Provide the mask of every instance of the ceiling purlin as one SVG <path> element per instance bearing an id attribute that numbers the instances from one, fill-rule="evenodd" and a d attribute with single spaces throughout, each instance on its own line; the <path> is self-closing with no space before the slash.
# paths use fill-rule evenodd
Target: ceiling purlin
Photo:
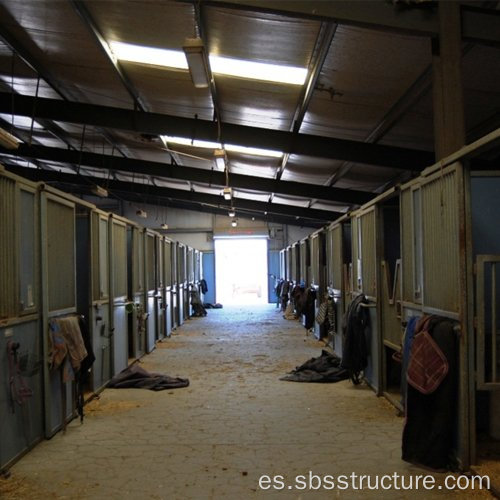
<path id="1" fill-rule="evenodd" d="M 13 155 L 24 158 L 35 159 L 61 163 L 77 163 L 81 165 L 105 170 L 138 173 L 160 178 L 190 181 L 203 183 L 212 186 L 225 186 L 226 178 L 223 172 L 214 171 L 190 167 L 181 167 L 167 163 L 155 162 L 86 152 L 73 151 L 59 148 L 21 144 L 15 152 L 0 148 L 5 155 Z M 247 189 L 267 193 L 273 192 L 281 194 L 306 198 L 312 197 L 332 202 L 360 205 L 370 200 L 374 195 L 368 192 L 323 186 L 290 181 L 285 181 L 239 174 L 231 174 L 231 184 L 233 188 Z"/>
<path id="2" fill-rule="evenodd" d="M 5 25 L 6 20 L 4 19 L 0 32 L 0 37 L 7 46 L 14 52 L 42 79 L 64 100 L 68 100 L 69 96 L 61 89 L 56 79 L 48 69 L 30 53 L 28 49 L 18 40 L 12 35 Z M 100 130 L 100 132 L 109 144 L 110 143 L 122 156 L 126 156 L 124 152 L 120 149 L 110 134 L 105 130 Z M 64 142 L 66 141 L 49 122 L 42 124 L 58 138 Z M 3 8 L 2 15 L 5 17 L 9 14 Z M 11 21 L 15 22 L 12 18 Z"/>
<path id="3" fill-rule="evenodd" d="M 91 34 L 93 38 L 101 49 L 109 63 L 110 63 L 119 79 L 128 92 L 132 99 L 135 108 L 144 111 L 148 110 L 139 93 L 129 78 L 118 60 L 112 58 L 108 44 L 87 8 L 82 0 L 70 0 L 75 10 Z"/>
<path id="4" fill-rule="evenodd" d="M 332 221 L 341 216 L 341 213 L 323 210 L 310 209 L 289 205 L 262 202 L 240 198 L 234 198 L 229 201 L 224 200 L 221 196 L 191 191 L 168 188 L 146 184 L 141 184 L 127 181 L 107 180 L 102 179 L 103 186 L 111 192 L 132 193 L 159 198 L 169 198 L 177 200 L 207 204 L 230 210 L 231 208 L 249 210 L 258 213 L 266 213 L 295 218 L 307 219 L 326 222 Z M 35 181 L 58 182 L 81 185 L 82 184 L 90 188 L 96 180 L 91 177 L 87 176 L 59 172 L 55 170 L 40 170 L 23 167 L 10 166 L 9 169 L 14 173 Z"/>
<path id="5" fill-rule="evenodd" d="M 290 130 L 294 134 L 298 134 L 308 107 L 312 97 L 319 77 L 337 28 L 336 24 L 329 22 L 322 22 L 318 34 L 313 51 L 313 60 L 309 70 L 309 74 L 299 101 L 296 108 Z M 280 166 L 276 174 L 276 179 L 280 180 L 286 167 L 290 154 L 285 152 Z M 273 192 L 268 200 L 272 201 L 274 194 Z"/>
<path id="6" fill-rule="evenodd" d="M 176 135 L 190 138 L 196 129 L 196 140 L 217 141 L 218 127 L 216 123 L 206 120 L 187 118 L 162 114 L 136 111 L 112 107 L 42 98 L 36 99 L 36 107 L 34 97 L 0 93 L 0 112 L 11 113 L 14 109 L 16 114 L 31 117 L 35 109 L 35 118 L 45 118 L 65 122 L 77 123 L 159 135 Z M 225 142 L 246 146 L 264 148 L 301 155 L 322 157 L 401 169 L 418 171 L 433 163 L 434 157 L 433 153 L 426 151 L 336 138 L 299 134 L 277 130 L 223 123 Z"/>

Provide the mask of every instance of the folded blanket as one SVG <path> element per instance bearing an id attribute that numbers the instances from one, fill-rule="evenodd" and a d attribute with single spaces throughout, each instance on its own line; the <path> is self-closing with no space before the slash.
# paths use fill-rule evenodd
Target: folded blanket
<path id="1" fill-rule="evenodd" d="M 135 363 L 121 372 L 111 379 L 106 387 L 113 388 L 140 388 L 158 391 L 168 389 L 180 388 L 189 386 L 189 381 L 190 380 L 156 373 L 152 373 L 148 372 Z"/>
<path id="2" fill-rule="evenodd" d="M 340 366 L 341 358 L 322 349 L 321 357 L 312 358 L 285 376 L 279 379 L 285 381 L 306 382 L 329 383 L 333 383 L 348 379 L 349 375 L 348 371 Z"/>

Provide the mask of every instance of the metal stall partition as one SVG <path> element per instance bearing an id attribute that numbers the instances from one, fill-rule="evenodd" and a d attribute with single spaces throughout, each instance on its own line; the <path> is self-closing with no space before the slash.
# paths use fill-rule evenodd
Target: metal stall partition
<path id="1" fill-rule="evenodd" d="M 467 327 L 468 309 L 466 289 L 467 284 L 465 214 L 464 177 L 462 166 L 457 162 L 445 167 L 442 162 L 423 171 L 418 179 L 401 187 L 401 235 L 403 320 L 424 314 L 433 314 L 456 321 L 457 343 L 457 368 L 456 372 L 458 392 L 456 419 L 452 424 L 455 428 L 456 457 L 461 467 L 467 468 L 470 463 L 472 446 L 471 439 L 473 424 L 470 387 L 474 372 L 470 362 L 471 343 L 470 334 Z"/>
<path id="2" fill-rule="evenodd" d="M 468 172 L 470 198 L 471 242 L 476 284 L 474 297 L 474 287 L 470 288 L 469 295 L 474 302 L 476 314 L 476 329 L 475 334 L 477 377 L 476 399 L 477 417 L 473 432 L 479 436 L 478 455 L 482 459 L 483 447 L 488 447 L 488 442 L 500 442 L 500 268 L 500 233 L 491 229 L 496 227 L 500 208 L 500 171 L 489 171 L 487 172 Z"/>
<path id="3" fill-rule="evenodd" d="M 352 214 L 352 245 L 353 261 L 352 268 L 353 284 L 351 298 L 352 300 L 360 294 L 364 294 L 368 302 L 364 307 L 368 307 L 369 311 L 370 323 L 369 336 L 365 339 L 368 350 L 368 363 L 364 373 L 365 380 L 375 391 L 378 395 L 381 394 L 381 348 L 378 307 L 378 293 L 379 271 L 377 264 L 377 206 L 373 205 L 360 209 Z"/>
<path id="4" fill-rule="evenodd" d="M 194 270 L 194 249 L 188 246 L 186 250 L 186 260 L 187 282 L 187 293 L 186 295 L 187 299 L 185 303 L 185 313 L 187 314 L 186 318 L 190 318 L 193 314 L 193 310 L 191 302 L 191 290 L 193 290 L 195 285 Z"/>
<path id="5" fill-rule="evenodd" d="M 187 265 L 186 258 L 187 254 L 185 245 L 178 242 L 177 245 L 177 258 L 178 280 L 178 304 L 179 308 L 178 323 L 180 327 L 188 317 L 188 312 L 186 305 L 188 302 L 187 277 Z"/>
<path id="6" fill-rule="evenodd" d="M 172 252 L 173 242 L 166 237 L 164 237 L 163 242 L 164 247 L 163 256 L 164 265 L 163 263 L 164 281 L 164 309 L 165 331 L 165 336 L 170 338 L 173 327 L 173 296 L 172 291 L 173 287 L 172 266 Z"/>
<path id="7" fill-rule="evenodd" d="M 290 282 L 292 282 L 292 248 L 293 247 L 289 246 L 285 249 L 285 256 L 286 254 L 285 261 L 285 266 L 286 264 L 285 273 L 285 279 Z"/>
<path id="8" fill-rule="evenodd" d="M 326 271 L 327 273 L 326 284 L 329 297 L 334 301 L 334 313 L 330 320 L 329 326 L 328 339 L 337 355 L 342 356 L 342 344 L 343 340 L 342 329 L 342 318 L 345 312 L 351 296 L 351 285 L 350 273 L 352 269 L 351 228 L 351 220 L 349 216 L 345 216 L 340 219 L 329 226 L 326 237 Z"/>
<path id="9" fill-rule="evenodd" d="M 76 225 L 75 208 L 77 200 L 59 196 L 63 194 L 41 184 L 40 201 L 41 268 L 42 298 L 42 317 L 43 355 L 45 360 L 49 360 L 51 348 L 49 338 L 50 333 L 49 324 L 55 318 L 77 313 L 76 277 Z M 44 385 L 45 433 L 46 437 L 51 437 L 73 417 L 75 405 L 73 383 L 65 376 L 64 363 L 57 369 L 51 369 L 48 362 L 44 362 Z"/>
<path id="10" fill-rule="evenodd" d="M 133 334 L 129 330 L 129 316 L 133 311 L 133 302 L 129 301 L 128 294 L 129 282 L 127 242 L 128 221 L 111 213 L 109 225 L 109 247 L 110 269 L 110 321 L 112 337 L 112 375 L 117 374 L 128 366 L 129 344 L 129 337 Z"/>
<path id="11" fill-rule="evenodd" d="M 300 244 L 301 243 L 297 242 L 292 245 L 291 250 L 291 267 L 290 271 L 291 275 L 291 279 L 294 285 L 300 284 L 300 261 L 301 249 Z"/>
<path id="12" fill-rule="evenodd" d="M 44 435 L 43 361 L 42 338 L 40 334 L 40 299 L 39 262 L 40 244 L 38 220 L 39 209 L 36 185 L 3 171 L 0 165 L 0 387 L 0 473 L 8 468 L 18 459 L 41 440 Z M 16 364 L 20 372 L 15 373 Z"/>
<path id="13" fill-rule="evenodd" d="M 380 334 L 380 343 L 378 347 L 380 354 L 380 374 L 379 391 L 393 404 L 401 410 L 401 364 L 395 360 L 394 355 L 402 351 L 403 331 L 401 308 L 401 266 L 400 203 L 399 190 L 392 188 L 376 198 L 363 208 L 374 206 L 375 240 L 375 263 L 376 267 L 375 276 L 377 285 L 376 296 L 376 310 L 378 322 L 377 327 Z"/>
<path id="14" fill-rule="evenodd" d="M 144 256 L 145 238 L 145 233 L 144 229 L 136 225 L 130 225 L 128 228 L 127 241 L 128 271 L 129 281 L 128 285 L 129 289 L 129 299 L 133 304 L 133 309 L 132 313 L 128 315 L 129 327 L 129 365 L 132 360 L 137 359 L 144 355 L 146 351 L 146 335 L 148 314 L 146 308 L 145 275 L 145 260 Z"/>
<path id="15" fill-rule="evenodd" d="M 156 271 L 156 280 L 157 286 L 156 297 L 157 327 L 157 340 L 163 340 L 166 336 L 166 307 L 165 286 L 164 263 L 164 237 L 160 235 L 156 235 L 156 254 L 157 258 Z"/>
<path id="16" fill-rule="evenodd" d="M 328 304 L 328 297 L 326 293 L 326 272 L 325 265 L 326 243 L 326 231 L 322 229 L 310 235 L 310 246 L 311 276 L 310 287 L 315 290 L 316 294 L 315 305 L 315 318 L 318 317 L 319 310 L 322 303 Z M 315 319 L 314 324 L 314 334 L 316 338 L 321 339 L 327 335 L 326 320 L 326 315 L 324 321 L 320 324 Z"/>
<path id="17" fill-rule="evenodd" d="M 154 350 L 157 337 L 158 315 L 157 305 L 158 305 L 156 275 L 157 277 L 157 252 L 156 235 L 153 231 L 146 229 L 144 238 L 145 276 L 146 309 L 147 313 L 146 340 L 146 352 L 148 353 Z"/>
<path id="18" fill-rule="evenodd" d="M 282 249 L 279 253 L 279 274 L 278 278 L 281 280 L 286 280 L 286 262 L 285 258 L 286 254 L 286 250 Z"/>
<path id="19" fill-rule="evenodd" d="M 311 274 L 310 270 L 311 266 L 310 251 L 310 241 L 308 236 L 299 242 L 299 278 L 298 280 L 301 285 L 307 287 L 309 283 L 311 278 Z"/>
<path id="20" fill-rule="evenodd" d="M 179 280 L 178 263 L 178 246 L 177 242 L 171 241 L 171 266 L 172 284 L 171 288 L 172 306 L 172 330 L 180 326 L 180 319 L 182 316 L 180 309 Z"/>
<path id="21" fill-rule="evenodd" d="M 113 336 L 110 315 L 110 291 L 109 214 L 80 204 L 76 206 L 76 270 L 77 312 L 87 320 L 85 322 L 95 358 L 91 373 L 89 389 L 93 392 L 101 390 L 110 379 L 113 373 L 112 361 L 113 345 Z"/>

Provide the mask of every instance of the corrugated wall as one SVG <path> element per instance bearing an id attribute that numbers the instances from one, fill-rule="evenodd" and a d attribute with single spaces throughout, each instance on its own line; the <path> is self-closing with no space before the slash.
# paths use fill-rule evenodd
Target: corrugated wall
<path id="1" fill-rule="evenodd" d="M 122 297 L 127 295 L 127 231 L 126 227 L 120 224 L 113 223 L 112 227 L 113 247 L 113 279 L 114 297 Z"/>
<path id="2" fill-rule="evenodd" d="M 299 248 L 295 245 L 291 247 L 290 256 L 290 260 L 289 264 L 290 274 L 290 278 L 293 282 L 298 280 L 297 271 L 297 248 Z"/>
<path id="3" fill-rule="evenodd" d="M 75 292 L 75 215 L 73 207 L 47 199 L 47 233 L 46 237 L 48 266 L 48 301 L 49 311 L 56 311 L 76 307 Z"/>
<path id="4" fill-rule="evenodd" d="M 312 236 L 310 242 L 311 240 L 311 275 L 312 273 L 311 279 L 314 284 L 318 286 L 320 279 L 320 259 L 319 236 Z"/>
<path id="5" fill-rule="evenodd" d="M 165 239 L 164 248 L 165 273 L 165 286 L 172 286 L 172 267 L 171 242 L 166 240 Z"/>
<path id="6" fill-rule="evenodd" d="M 8 178 L 0 177 L 0 318 L 7 318 L 16 316 L 17 307 L 16 302 L 17 293 L 15 289 L 16 281 L 15 283 L 17 264 L 15 230 L 15 210 L 16 204 L 15 191 L 15 182 Z"/>
<path id="7" fill-rule="evenodd" d="M 422 187 L 423 243 L 424 292 L 423 297 L 425 306 L 436 308 L 446 311 L 457 312 L 459 308 L 459 239 L 458 210 L 458 196 L 456 175 L 454 171 L 433 180 Z"/>
<path id="8" fill-rule="evenodd" d="M 376 231 L 375 210 L 372 210 L 359 217 L 358 224 L 361 224 L 361 257 L 362 261 L 361 265 L 362 273 L 362 290 L 365 295 L 374 297 L 377 295 L 376 278 L 376 271 L 377 267 L 376 260 L 376 240 L 375 242 Z"/>
<path id="9" fill-rule="evenodd" d="M 335 289 L 342 290 L 343 259 L 342 236 L 342 227 L 343 226 L 339 225 L 332 229 L 332 250 L 333 254 L 330 258 L 332 262 L 333 280 L 332 282 Z"/>
<path id="10" fill-rule="evenodd" d="M 413 302 L 414 298 L 413 293 L 413 276 L 414 272 L 413 261 L 413 233 L 412 193 L 411 189 L 406 189 L 401 192 L 400 198 L 401 220 L 401 249 L 403 298 L 404 301 Z"/>
<path id="11" fill-rule="evenodd" d="M 153 234 L 146 233 L 146 280 L 147 290 L 151 291 L 155 289 L 155 238 Z"/>

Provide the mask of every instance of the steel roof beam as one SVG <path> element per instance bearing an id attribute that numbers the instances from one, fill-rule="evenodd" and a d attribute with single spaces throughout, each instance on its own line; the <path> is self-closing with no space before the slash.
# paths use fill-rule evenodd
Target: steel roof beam
<path id="1" fill-rule="evenodd" d="M 6 93 L 0 93 L 0 112 L 32 117 L 34 109 L 36 118 L 44 118 L 58 121 L 84 124 L 99 127 L 112 128 L 156 135 L 174 135 L 201 140 L 218 141 L 218 124 L 211 121 L 173 116 L 162 114 L 136 111 L 119 108 L 43 98 L 37 98 L 34 108 L 35 98 L 29 96 L 13 95 Z M 329 158 L 373 165 L 384 166 L 406 170 L 421 170 L 434 162 L 434 154 L 426 151 L 383 145 L 366 143 L 359 141 L 300 134 L 276 130 L 224 123 L 223 126 L 225 142 L 245 146 L 271 149 L 290 153 Z"/>
<path id="2" fill-rule="evenodd" d="M 107 59 L 112 65 L 121 82 L 127 90 L 131 97 L 136 107 L 144 112 L 146 109 L 141 97 L 128 77 L 121 66 L 118 60 L 112 56 L 111 50 L 108 44 L 85 5 L 81 0 L 70 0 L 73 6 L 85 25 L 89 30 L 101 49 L 102 49 Z"/>
<path id="3" fill-rule="evenodd" d="M 63 99 L 68 101 L 70 96 L 61 87 L 53 75 L 40 61 L 36 59 L 24 45 L 12 35 L 8 29 L 2 24 L 0 31 L 0 37 L 9 48 L 20 57 L 23 62 L 29 67 L 42 79 L 51 87 L 53 91 L 59 95 Z M 104 130 L 99 131 L 107 141 L 122 155 L 126 156 L 116 144 L 108 132 Z M 3 23 L 9 22 L 16 22 L 8 12 L 7 10 L 2 8 L 0 12 L 3 18 Z M 65 142 L 65 140 L 57 135 L 53 128 L 48 128 L 52 133 Z"/>
<path id="4" fill-rule="evenodd" d="M 342 213 L 313 209 L 307 209 L 300 207 L 235 198 L 229 201 L 220 196 L 186 190 L 180 190 L 145 184 L 121 181 L 101 179 L 105 188 L 112 192 L 117 191 L 124 193 L 138 194 L 155 198 L 170 198 L 176 200 L 206 204 L 227 210 L 232 208 L 236 210 L 241 209 L 259 213 L 267 213 L 272 214 L 326 222 L 332 221 L 343 215 Z M 90 187 L 100 180 L 88 176 L 64 173 L 53 170 L 41 170 L 29 168 L 9 166 L 12 172 L 35 181 L 57 182 L 73 184 L 81 184 Z"/>
<path id="5" fill-rule="evenodd" d="M 14 155 L 20 157 L 63 163 L 72 163 L 105 170 L 121 171 L 146 175 L 166 179 L 172 179 L 195 182 L 224 187 L 226 183 L 225 173 L 217 171 L 174 165 L 167 163 L 156 162 L 85 152 L 27 144 L 21 143 L 16 151 L 9 150 L 0 148 L 0 152 L 6 155 Z M 273 192 L 281 194 L 302 197 L 313 197 L 332 202 L 352 204 L 362 204 L 373 198 L 372 193 L 362 191 L 328 187 L 324 186 L 290 181 L 278 181 L 274 179 L 238 174 L 231 174 L 231 187 L 238 189 L 244 189 L 269 193 Z"/>

